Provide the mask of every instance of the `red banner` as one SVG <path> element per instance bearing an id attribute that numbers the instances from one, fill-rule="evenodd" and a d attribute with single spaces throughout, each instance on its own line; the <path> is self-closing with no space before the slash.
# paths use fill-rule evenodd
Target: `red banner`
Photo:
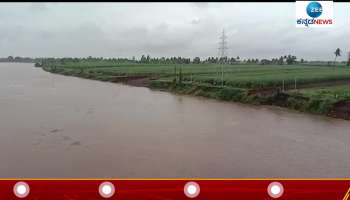
<path id="1" fill-rule="evenodd" d="M 187 199 L 216 199 L 223 200 L 228 199 L 241 200 L 248 200 L 252 199 L 256 200 L 279 199 L 304 200 L 350 200 L 350 179 L 319 180 L 311 179 L 307 180 L 285 179 L 202 179 L 106 179 L 14 179 L 0 179 L 0 199 L 11 199 L 54 200 L 58 199 L 71 200 L 117 199 L 119 200 L 146 199 L 158 200 Z"/>

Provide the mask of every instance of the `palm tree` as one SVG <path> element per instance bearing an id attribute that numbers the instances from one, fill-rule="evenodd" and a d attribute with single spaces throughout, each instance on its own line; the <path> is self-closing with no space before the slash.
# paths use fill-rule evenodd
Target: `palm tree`
<path id="1" fill-rule="evenodd" d="M 334 65 L 335 65 L 336 58 L 339 56 L 341 56 L 341 51 L 338 47 L 334 53 L 335 54 Z"/>

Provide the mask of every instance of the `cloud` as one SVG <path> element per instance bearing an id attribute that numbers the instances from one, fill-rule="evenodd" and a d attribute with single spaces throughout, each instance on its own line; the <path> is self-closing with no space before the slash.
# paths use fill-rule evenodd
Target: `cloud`
<path id="1" fill-rule="evenodd" d="M 30 3 L 29 6 L 30 11 L 36 12 L 40 12 L 47 11 L 48 9 L 47 5 L 45 3 L 41 3 L 37 2 L 38 3 Z"/>
<path id="2" fill-rule="evenodd" d="M 195 25 L 200 23 L 200 19 L 199 18 L 195 18 L 191 20 L 191 24 Z"/>
<path id="3" fill-rule="evenodd" d="M 195 7 L 202 8 L 208 8 L 209 7 L 209 3 L 207 2 L 202 2 L 198 3 L 200 2 L 194 2 L 196 3 L 192 3 Z"/>
<path id="4" fill-rule="evenodd" d="M 122 56 L 129 57 L 134 56 L 139 57 L 143 54 L 148 54 L 152 56 L 172 56 L 201 57 L 216 56 L 220 34 L 225 28 L 229 49 L 229 56 L 264 58 L 280 57 L 280 55 L 291 54 L 308 59 L 331 59 L 333 50 L 338 47 L 345 52 L 350 51 L 350 41 L 347 37 L 350 33 L 350 27 L 348 23 L 350 4 L 335 4 L 336 23 L 333 28 L 319 29 L 297 29 L 294 24 L 295 10 L 293 3 L 155 3 L 46 3 L 35 3 L 31 4 L 23 3 L 5 3 L 0 5 L 0 56 L 16 55 L 31 56 L 73 56 L 104 56 L 109 57 Z M 346 60 L 346 55 L 341 57 Z"/>

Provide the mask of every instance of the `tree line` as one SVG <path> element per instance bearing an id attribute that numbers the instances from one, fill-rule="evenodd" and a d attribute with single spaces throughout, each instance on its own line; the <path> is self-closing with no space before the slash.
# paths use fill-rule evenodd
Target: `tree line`
<path id="1" fill-rule="evenodd" d="M 18 57 L 9 56 L 8 57 L 2 58 L 0 58 L 0 62 L 14 62 L 27 63 L 31 63 L 35 62 L 35 59 L 28 57 L 22 57 L 16 56 Z"/>
<path id="2" fill-rule="evenodd" d="M 186 57 L 152 57 L 148 55 L 142 55 L 140 59 L 136 59 L 134 56 L 130 59 L 131 58 L 112 58 L 94 57 L 90 56 L 85 58 L 73 58 L 69 57 L 61 58 L 42 58 L 41 61 L 43 63 L 57 63 L 62 64 L 82 62 L 107 62 L 131 64 L 133 63 L 138 64 L 232 64 L 230 65 L 239 64 L 259 64 L 263 65 L 268 64 L 276 64 L 280 65 L 287 64 L 287 65 L 299 63 L 307 63 L 303 58 L 298 61 L 296 56 L 290 55 L 280 56 L 279 58 L 265 59 L 251 58 L 245 59 L 241 59 L 239 56 L 235 57 L 209 57 L 202 59 L 199 57 L 190 58 Z"/>
<path id="3" fill-rule="evenodd" d="M 83 58 L 73 57 L 53 58 L 48 57 L 44 58 L 17 57 L 10 56 L 4 58 L 0 58 L 0 62 L 23 62 L 44 64 L 46 63 L 65 64 L 69 63 L 88 62 L 108 62 L 124 64 L 189 64 L 232 64 L 230 65 L 239 64 L 249 64 L 272 65 L 285 65 L 309 63 L 313 63 L 313 61 L 307 61 L 302 58 L 298 60 L 296 56 L 292 55 L 286 55 L 270 59 L 261 59 L 255 58 L 241 59 L 239 56 L 235 57 L 209 57 L 202 59 L 199 57 L 192 58 L 184 57 L 152 57 L 148 55 L 143 55 L 137 60 L 134 55 L 132 58 L 115 58 L 93 57 L 91 56 Z M 333 63 L 334 65 L 337 57 L 341 56 L 341 52 L 339 48 L 334 52 L 335 56 Z M 342 62 L 349 66 L 350 66 L 350 54 L 347 62 Z M 328 63 L 328 65 L 331 65 L 332 61 L 326 62 L 318 61 L 324 63 Z"/>

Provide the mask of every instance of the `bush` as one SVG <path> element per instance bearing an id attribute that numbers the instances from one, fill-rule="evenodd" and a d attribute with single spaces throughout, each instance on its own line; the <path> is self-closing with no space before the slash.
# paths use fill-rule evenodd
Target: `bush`
<path id="1" fill-rule="evenodd" d="M 244 95 L 245 91 L 240 89 L 234 88 L 224 88 L 220 90 L 218 94 L 219 99 L 225 100 L 228 101 L 232 100 L 235 101 L 240 101 Z"/>
<path id="2" fill-rule="evenodd" d="M 331 108 L 332 108 L 334 103 L 335 103 L 335 100 L 329 99 L 319 99 L 311 98 L 308 104 L 307 109 L 309 111 L 314 113 L 318 113 L 323 114 L 321 113 L 326 113 L 330 112 Z"/>

